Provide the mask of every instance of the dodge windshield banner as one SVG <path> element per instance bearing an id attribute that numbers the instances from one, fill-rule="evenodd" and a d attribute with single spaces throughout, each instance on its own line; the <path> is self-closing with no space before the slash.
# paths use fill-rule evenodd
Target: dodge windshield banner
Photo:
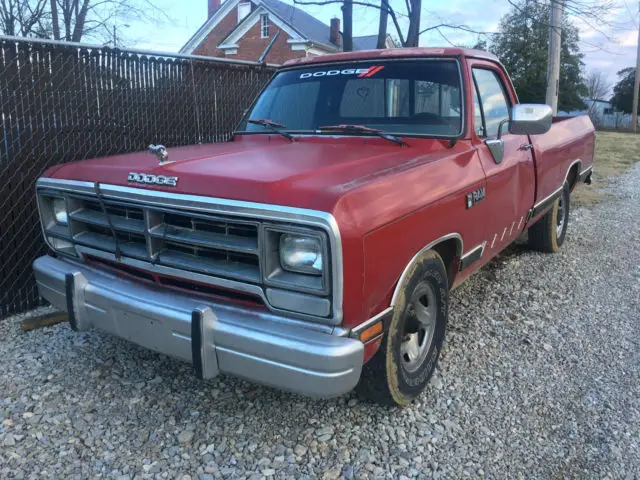
<path id="1" fill-rule="evenodd" d="M 300 74 L 300 79 L 304 79 L 314 77 L 319 77 L 343 75 L 356 75 L 360 78 L 368 78 L 374 75 L 382 70 L 385 66 L 375 66 L 375 65 L 368 68 L 354 68 L 327 70 L 324 71 L 308 72 Z"/>

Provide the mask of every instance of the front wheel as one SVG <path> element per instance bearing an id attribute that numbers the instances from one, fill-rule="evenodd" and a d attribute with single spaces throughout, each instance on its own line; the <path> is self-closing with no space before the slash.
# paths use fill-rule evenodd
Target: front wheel
<path id="1" fill-rule="evenodd" d="M 561 195 L 554 203 L 550 210 L 528 230 L 528 242 L 530 247 L 535 250 L 548 253 L 557 253 L 564 242 L 568 225 L 570 201 L 570 188 L 565 184 Z"/>
<path id="2" fill-rule="evenodd" d="M 363 372 L 358 388 L 359 392 L 368 398 L 378 403 L 390 405 L 406 405 L 422 393 L 434 371 L 443 343 L 448 312 L 448 284 L 445 266 L 440 256 L 436 252 L 430 251 L 423 254 L 414 265 L 401 286 L 394 313 L 388 330 L 383 339 L 379 350 L 369 362 L 363 366 Z"/>

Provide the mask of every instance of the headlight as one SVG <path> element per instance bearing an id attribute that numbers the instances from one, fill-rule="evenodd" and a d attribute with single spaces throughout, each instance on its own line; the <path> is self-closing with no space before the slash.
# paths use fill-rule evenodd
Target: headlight
<path id="1" fill-rule="evenodd" d="M 263 230 L 262 237 L 264 256 L 262 267 L 263 280 L 266 287 L 265 292 L 267 300 L 271 306 L 283 310 L 292 311 L 316 317 L 328 317 L 331 312 L 331 288 L 330 277 L 331 273 L 330 254 L 327 235 L 321 231 L 305 227 L 268 225 Z"/>
<path id="2" fill-rule="evenodd" d="M 303 273 L 314 275 L 322 275 L 323 269 L 323 248 L 319 238 L 288 234 L 283 234 L 280 238 L 280 261 L 283 269 L 294 272 Z"/>
<path id="3" fill-rule="evenodd" d="M 56 222 L 65 226 L 68 222 L 68 217 L 67 212 L 66 203 L 64 198 L 54 198 L 52 206 L 53 210 L 54 217 Z"/>

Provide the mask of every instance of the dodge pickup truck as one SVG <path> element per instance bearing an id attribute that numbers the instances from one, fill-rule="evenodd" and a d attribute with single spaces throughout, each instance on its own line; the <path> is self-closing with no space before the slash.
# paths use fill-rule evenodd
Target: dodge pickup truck
<path id="1" fill-rule="evenodd" d="M 44 238 L 52 252 L 33 263 L 41 296 L 68 313 L 71 328 L 80 331 L 95 327 L 148 348 L 192 363 L 197 376 L 206 380 L 221 373 L 316 397 L 340 395 L 356 387 L 375 402 L 404 405 L 420 395 L 433 373 L 443 345 L 451 291 L 526 231 L 532 249 L 557 253 L 566 238 L 571 192 L 579 184 L 591 182 L 595 135 L 589 117 L 555 118 L 547 105 L 520 104 L 508 76 L 496 57 L 483 51 L 453 48 L 415 48 L 338 54 L 292 61 L 280 68 L 244 116 L 230 142 L 171 148 L 152 145 L 148 151 L 53 166 L 37 182 L 36 191 Z"/>

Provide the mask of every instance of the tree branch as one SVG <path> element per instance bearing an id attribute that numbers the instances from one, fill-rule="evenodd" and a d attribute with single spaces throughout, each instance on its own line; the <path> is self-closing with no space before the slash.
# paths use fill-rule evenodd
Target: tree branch
<path id="1" fill-rule="evenodd" d="M 422 34 L 432 30 L 438 30 L 442 28 L 447 28 L 460 30 L 471 33 L 483 35 L 501 35 L 496 32 L 480 31 L 467 27 L 463 25 L 455 25 L 444 23 L 442 23 L 437 25 L 425 28 L 418 33 Z"/>
<path id="2" fill-rule="evenodd" d="M 405 43 L 404 37 L 395 12 L 393 8 L 386 2 L 385 2 L 389 16 L 391 16 L 393 22 L 402 45 L 406 44 Z M 343 3 L 342 0 L 294 0 L 294 4 L 303 5 L 326 5 L 338 3 Z M 369 7 L 380 10 L 382 9 L 381 5 L 377 5 L 359 0 L 355 0 L 351 2 L 354 5 L 358 5 L 362 6 Z"/>

